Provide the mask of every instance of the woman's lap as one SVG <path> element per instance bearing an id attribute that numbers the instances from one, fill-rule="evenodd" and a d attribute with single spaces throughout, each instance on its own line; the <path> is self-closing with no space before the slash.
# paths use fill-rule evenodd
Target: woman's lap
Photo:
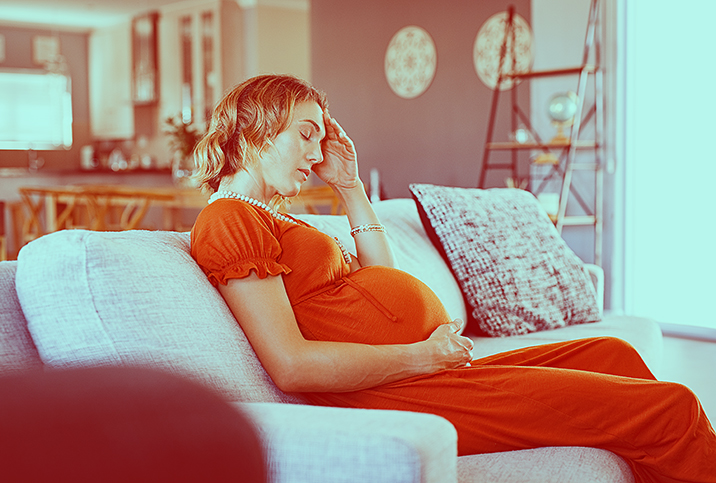
<path id="1" fill-rule="evenodd" d="M 319 403 L 342 406 L 405 410 L 437 414 L 451 421 L 458 431 L 458 453 L 462 455 L 515 450 L 546 446 L 583 446 L 607 449 L 632 462 L 638 461 L 642 464 L 634 467 L 635 473 L 656 471 L 668 473 L 691 460 L 693 468 L 705 465 L 705 454 L 685 450 L 693 441 L 686 435 L 699 434 L 716 445 L 716 438 L 692 393 L 683 386 L 657 381 L 632 347 L 619 339 L 597 338 L 532 347 L 478 359 L 470 367 L 414 378 L 356 393 L 329 394 Z"/>

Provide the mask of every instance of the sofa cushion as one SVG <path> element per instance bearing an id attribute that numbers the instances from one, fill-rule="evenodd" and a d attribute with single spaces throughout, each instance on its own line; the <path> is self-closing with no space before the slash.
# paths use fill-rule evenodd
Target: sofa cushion
<path id="1" fill-rule="evenodd" d="M 465 304 L 458 285 L 449 268 L 435 247 L 430 241 L 421 222 L 414 201 L 410 199 L 393 199 L 373 203 L 373 208 L 381 222 L 385 227 L 398 267 L 422 281 L 436 294 L 452 318 L 466 319 Z M 346 216 L 294 215 L 332 237 L 338 237 L 351 253 L 356 253 L 354 240 L 350 235 L 350 226 Z"/>
<path id="2" fill-rule="evenodd" d="M 458 458 L 458 483 L 484 482 L 495 483 L 538 483 L 549 482 L 572 483 L 634 483 L 633 473 L 625 460 L 611 452 L 602 449 L 579 447 L 545 447 L 525 450 L 488 454 L 464 456 Z"/>
<path id="3" fill-rule="evenodd" d="M 534 196 L 526 191 L 514 189 L 471 189 L 446 187 L 424 184 L 412 184 L 410 188 L 427 232 L 433 242 L 442 251 L 460 286 L 468 308 L 468 328 L 481 334 L 491 336 L 517 335 L 572 325 L 598 321 L 601 317 L 594 288 L 581 260 L 570 250 Z"/>
<path id="4" fill-rule="evenodd" d="M 17 265 L 17 261 L 1 261 L 0 266 L 0 376 L 27 370 L 43 368 L 40 357 L 27 329 L 27 323 L 18 300 L 15 288 L 15 276 Z"/>
<path id="5" fill-rule="evenodd" d="M 45 364 L 59 368 L 110 365 L 151 366 L 188 376 L 215 388 L 230 400 L 265 402 L 301 402 L 298 398 L 282 393 L 273 383 L 259 362 L 245 336 L 218 292 L 213 288 L 189 254 L 189 233 L 136 231 L 114 232 L 95 232 L 80 230 L 65 230 L 44 236 L 25 246 L 19 254 L 16 280 L 18 296 L 28 322 L 28 327 Z"/>
<path id="6" fill-rule="evenodd" d="M 599 323 L 574 325 L 549 331 L 543 331 L 504 338 L 484 337 L 471 336 L 475 344 L 475 357 L 480 358 L 512 350 L 538 345 L 595 337 L 615 337 L 630 343 L 637 351 L 652 372 L 658 377 L 662 368 L 663 342 L 661 330 L 658 323 L 653 320 L 641 317 L 607 314 Z"/>
<path id="7" fill-rule="evenodd" d="M 409 483 L 439 483 L 456 481 L 457 432 L 452 424 L 442 417 L 418 412 L 269 404 L 237 404 L 256 424 L 265 446 L 270 474 L 268 480 L 274 482 Z"/>

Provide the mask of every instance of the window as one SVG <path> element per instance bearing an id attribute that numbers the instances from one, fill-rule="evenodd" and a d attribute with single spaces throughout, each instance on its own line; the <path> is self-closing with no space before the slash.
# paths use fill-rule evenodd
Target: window
<path id="1" fill-rule="evenodd" d="M 43 71 L 0 71 L 0 149 L 24 150 L 28 149 L 43 150 L 69 149 L 72 144 L 72 111 L 70 78 L 64 75 L 50 74 Z"/>
<path id="2" fill-rule="evenodd" d="M 713 113 L 716 108 L 716 98 L 709 80 L 712 76 L 712 63 L 706 61 L 713 53 L 711 24 L 716 12 L 716 4 L 711 0 L 688 0 L 662 8 L 655 8 L 650 0 L 636 0 L 626 3 L 626 30 L 625 155 L 625 302 L 628 313 L 649 317 L 663 323 L 670 332 L 678 324 L 682 332 L 705 338 L 716 338 L 716 318 L 713 307 L 716 260 L 714 256 L 714 182 L 716 174 L 713 151 Z"/>

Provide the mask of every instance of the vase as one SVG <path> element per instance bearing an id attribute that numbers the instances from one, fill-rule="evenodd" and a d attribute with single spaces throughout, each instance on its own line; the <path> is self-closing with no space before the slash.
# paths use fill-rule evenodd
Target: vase
<path id="1" fill-rule="evenodd" d="M 193 155 L 184 156 L 181 152 L 175 152 L 172 161 L 172 180 L 176 187 L 183 188 L 195 188 L 199 185 L 192 177 L 195 169 Z"/>

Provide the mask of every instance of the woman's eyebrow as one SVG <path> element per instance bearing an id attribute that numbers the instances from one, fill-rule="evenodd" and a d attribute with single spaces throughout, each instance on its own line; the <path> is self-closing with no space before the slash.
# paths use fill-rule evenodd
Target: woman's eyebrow
<path id="1" fill-rule="evenodd" d="M 316 132 L 321 133 L 322 131 L 321 127 L 315 121 L 311 119 L 304 119 L 299 121 L 300 122 L 304 122 L 309 123 L 312 125 Z"/>

